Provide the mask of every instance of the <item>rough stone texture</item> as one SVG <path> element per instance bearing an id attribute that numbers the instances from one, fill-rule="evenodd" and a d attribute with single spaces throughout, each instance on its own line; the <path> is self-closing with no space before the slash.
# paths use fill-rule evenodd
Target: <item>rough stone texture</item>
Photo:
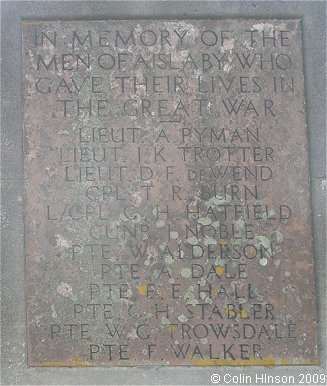
<path id="1" fill-rule="evenodd" d="M 309 190 L 300 29 L 299 20 L 226 20 L 154 21 L 23 22 L 25 160 L 28 351 L 28 364 L 41 366 L 150 365 L 198 365 L 317 364 L 317 352 L 315 289 L 310 224 Z"/>
<path id="2" fill-rule="evenodd" d="M 256 374 L 295 376 L 295 383 L 299 383 L 299 374 L 324 374 L 326 370 L 326 325 L 325 321 L 326 309 L 326 265 L 325 236 L 326 196 L 325 139 L 325 78 L 322 63 L 325 63 L 325 43 L 321 37 L 325 35 L 325 3 L 319 1 L 291 2 L 182 2 L 77 2 L 46 2 L 13 2 L 1 1 L 2 21 L 2 135 L 2 251 L 1 255 L 2 271 L 2 298 L 1 303 L 2 315 L 1 380 L 3 384 L 187 384 L 209 384 L 212 372 L 219 374 L 223 380 L 224 375 L 249 376 L 254 380 Z M 306 98 L 310 162 L 311 191 L 313 215 L 313 232 L 319 319 L 319 366 L 250 367 L 188 368 L 177 367 L 93 368 L 43 368 L 27 367 L 26 358 L 25 333 L 26 329 L 25 320 L 23 224 L 22 189 L 22 150 L 21 49 L 21 32 L 20 19 L 70 19 L 83 18 L 94 19 L 117 18 L 136 18 L 184 18 L 239 17 L 302 18 L 302 24 Z"/>

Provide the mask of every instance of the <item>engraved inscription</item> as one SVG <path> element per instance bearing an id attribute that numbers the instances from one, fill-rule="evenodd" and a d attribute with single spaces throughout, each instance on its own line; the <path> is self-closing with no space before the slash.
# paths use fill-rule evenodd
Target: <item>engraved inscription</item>
<path id="1" fill-rule="evenodd" d="M 315 289 L 310 221 L 308 163 L 305 117 L 300 25 L 298 20 L 226 20 L 189 21 L 137 20 L 23 22 L 25 200 L 28 360 L 30 366 L 246 365 L 317 364 Z"/>

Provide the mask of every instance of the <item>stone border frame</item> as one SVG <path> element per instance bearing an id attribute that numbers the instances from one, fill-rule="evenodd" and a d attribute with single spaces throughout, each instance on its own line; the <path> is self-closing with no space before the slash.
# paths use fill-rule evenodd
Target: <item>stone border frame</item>
<path id="1" fill-rule="evenodd" d="M 1 251 L 1 385 L 39 385 L 49 384 L 64 385 L 137 385 L 141 384 L 152 385 L 170 384 L 181 385 L 211 385 L 210 377 L 214 373 L 219 374 L 222 380 L 225 374 L 240 376 L 239 385 L 248 374 L 255 380 L 255 374 L 280 375 L 293 375 L 298 385 L 300 374 L 322 374 L 326 372 L 326 195 L 326 120 L 326 85 L 324 67 L 326 60 L 326 1 L 221 1 L 110 1 L 45 1 L 1 1 L 1 164 L 1 232 L 2 236 Z M 122 19 L 177 19 L 238 18 L 298 18 L 302 19 L 305 90 L 309 146 L 315 268 L 318 306 L 319 348 L 320 366 L 287 366 L 270 368 L 260 367 L 145 367 L 123 368 L 44 368 L 27 367 L 26 360 L 25 281 L 23 175 L 23 160 L 21 40 L 21 20 Z"/>

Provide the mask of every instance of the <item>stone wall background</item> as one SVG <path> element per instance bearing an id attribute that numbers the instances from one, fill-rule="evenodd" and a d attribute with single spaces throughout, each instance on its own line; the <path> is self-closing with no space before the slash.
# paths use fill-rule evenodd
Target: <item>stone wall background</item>
<path id="1" fill-rule="evenodd" d="M 324 66 L 326 61 L 326 5 L 323 1 L 105 1 L 1 1 L 1 185 L 1 217 L 2 223 L 1 236 L 1 381 L 3 385 L 52 384 L 60 385 L 89 384 L 97 385 L 122 384 L 172 384 L 181 385 L 210 384 L 210 374 L 253 375 L 263 373 L 270 375 L 292 375 L 322 373 L 326 372 L 326 187 L 326 125 L 325 121 L 326 105 L 326 87 Z M 302 18 L 304 62 L 310 166 L 316 284 L 318 298 L 320 366 L 299 367 L 287 366 L 272 368 L 242 367 L 214 367 L 200 368 L 196 367 L 106 368 L 27 368 L 26 361 L 25 283 L 23 188 L 22 119 L 21 20 L 91 19 L 181 19 L 224 18 L 230 17 L 263 18 Z"/>

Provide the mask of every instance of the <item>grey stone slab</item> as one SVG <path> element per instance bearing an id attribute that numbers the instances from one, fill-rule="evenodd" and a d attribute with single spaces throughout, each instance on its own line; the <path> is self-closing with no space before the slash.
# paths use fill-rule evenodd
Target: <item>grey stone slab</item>
<path id="1" fill-rule="evenodd" d="M 26 233 L 28 344 L 28 363 L 35 366 L 220 365 L 317 364 L 315 299 L 310 224 L 307 141 L 305 126 L 300 20 L 240 19 L 200 20 L 126 20 L 69 22 L 23 21 L 24 125 L 24 177 L 26 181 L 25 226 Z M 219 322 L 227 334 L 216 342 L 216 335 Z M 121 263 L 126 272 L 117 274 Z M 157 213 L 165 207 L 169 215 Z M 142 191 L 145 183 L 151 191 Z M 130 207 L 137 215 L 129 216 Z"/>
<path id="2" fill-rule="evenodd" d="M 233 17 L 302 18 L 303 27 L 305 71 L 307 90 L 306 100 L 315 111 L 315 115 L 309 115 L 309 137 L 316 138 L 316 144 L 310 148 L 310 159 L 311 171 L 315 177 L 325 176 L 325 151 L 320 144 L 325 138 L 324 98 L 325 93 L 321 85 L 322 95 L 309 84 L 324 85 L 325 79 L 323 63 L 325 59 L 325 48 L 321 43 L 325 38 L 326 5 L 323 1 L 245 2 L 162 2 L 159 7 L 157 2 L 77 2 L 58 2 L 32 2 L 1 1 L 2 37 L 10 29 L 11 43 L 4 45 L 2 39 L 2 76 L 10 74 L 14 67 L 18 73 L 18 65 L 4 59 L 14 49 L 20 51 L 20 18 L 57 20 L 65 17 L 84 18 L 133 18 L 137 17 L 180 18 Z M 2 276 L 2 309 L 8 312 L 9 317 L 1 316 L 2 336 L 1 380 L 3 385 L 22 384 L 150 384 L 210 384 L 210 378 L 213 369 L 172 368 L 162 369 L 114 369 L 109 369 L 28 368 L 24 359 L 25 349 L 22 343 L 26 338 L 21 322 L 25 311 L 24 278 L 21 262 L 23 254 L 23 236 L 20 228 L 13 226 L 22 212 L 18 213 L 12 204 L 11 209 L 6 211 L 10 227 L 2 230 L 2 239 L 11 240 L 7 247 L 2 247 Z M 295 382 L 299 384 L 299 374 L 324 374 L 326 370 L 325 339 L 326 324 L 325 313 L 326 274 L 325 267 L 325 246 L 321 235 L 325 235 L 325 223 L 319 219 L 324 202 L 320 185 L 313 182 L 312 187 L 314 233 L 318 231 L 314 239 L 314 246 L 316 265 L 316 273 L 319 281 L 318 292 L 320 362 L 320 366 L 271 368 L 254 367 L 250 369 L 222 367 L 213 370 L 222 377 L 227 374 L 236 375 L 244 374 L 253 377 L 258 374 L 295 376 Z M 6 133 L 5 137 L 10 138 L 12 130 L 16 127 L 21 127 L 21 107 L 14 104 L 13 113 L 5 126 L 2 119 L 2 131 Z M 3 92 L 12 95 L 13 101 L 21 97 L 21 75 L 14 75 L 13 80 Z M 10 154 L 13 146 L 3 146 L 2 151 L 2 164 L 6 158 L 16 162 L 15 157 Z M 18 170 L 19 160 L 8 177 L 12 179 L 20 179 L 22 169 Z M 9 143 L 21 148 L 19 135 Z M 308 62 L 306 53 L 310 50 L 309 45 L 314 50 Z M 2 196 L 2 204 L 4 208 L 8 205 Z M 14 301 L 15 313 L 9 311 Z M 15 263 L 19 262 L 18 266 L 11 263 L 10 255 Z M 11 161 L 3 171 L 9 170 Z M 13 279 L 4 281 L 4 276 Z M 20 191 L 20 183 L 15 187 Z M 17 153 L 18 159 L 23 154 Z M 2 353 L 6 350 L 6 356 Z"/>
<path id="3" fill-rule="evenodd" d="M 2 23 L 2 27 L 6 26 L 5 33 L 2 29 L 1 58 L 2 56 L 1 89 L 1 122 L 2 126 L 1 135 L 1 152 L 2 156 L 1 169 L 1 175 L 4 179 L 8 178 L 13 179 L 22 178 L 22 149 L 21 114 L 16 113 L 22 111 L 21 82 L 21 43 L 17 28 L 20 22 L 18 14 L 11 15 L 9 24 Z M 2 18 L 4 11 L 2 8 Z"/>
<path id="4" fill-rule="evenodd" d="M 1 360 L 2 360 L 4 373 L 13 369 L 24 369 L 26 360 L 25 340 L 26 326 L 25 317 L 24 290 L 22 294 L 21 280 L 25 277 L 25 265 L 22 257 L 24 253 L 24 248 L 23 241 L 24 237 L 23 214 L 23 190 L 21 181 L 2 181 L 1 188 L 1 202 L 6 204 L 1 206 L 1 247 L 2 289 L 1 316 L 2 328 L 1 332 L 2 340 Z"/>
<path id="5" fill-rule="evenodd" d="M 314 215 L 313 222 L 314 253 L 316 265 L 315 264 L 316 276 L 316 286 L 318 293 L 323 293 L 325 290 L 326 282 L 326 278 L 324 275 L 320 275 L 319 272 L 326 272 L 326 207 L 327 195 L 326 178 L 313 178 L 311 181 L 311 194 L 312 210 Z M 322 296 L 318 305 L 318 327 L 321 340 L 319 347 L 322 357 L 326 357 L 326 345 L 322 342 L 326 342 L 326 330 L 323 323 L 320 323 L 324 320 L 326 313 L 326 297 Z"/>

